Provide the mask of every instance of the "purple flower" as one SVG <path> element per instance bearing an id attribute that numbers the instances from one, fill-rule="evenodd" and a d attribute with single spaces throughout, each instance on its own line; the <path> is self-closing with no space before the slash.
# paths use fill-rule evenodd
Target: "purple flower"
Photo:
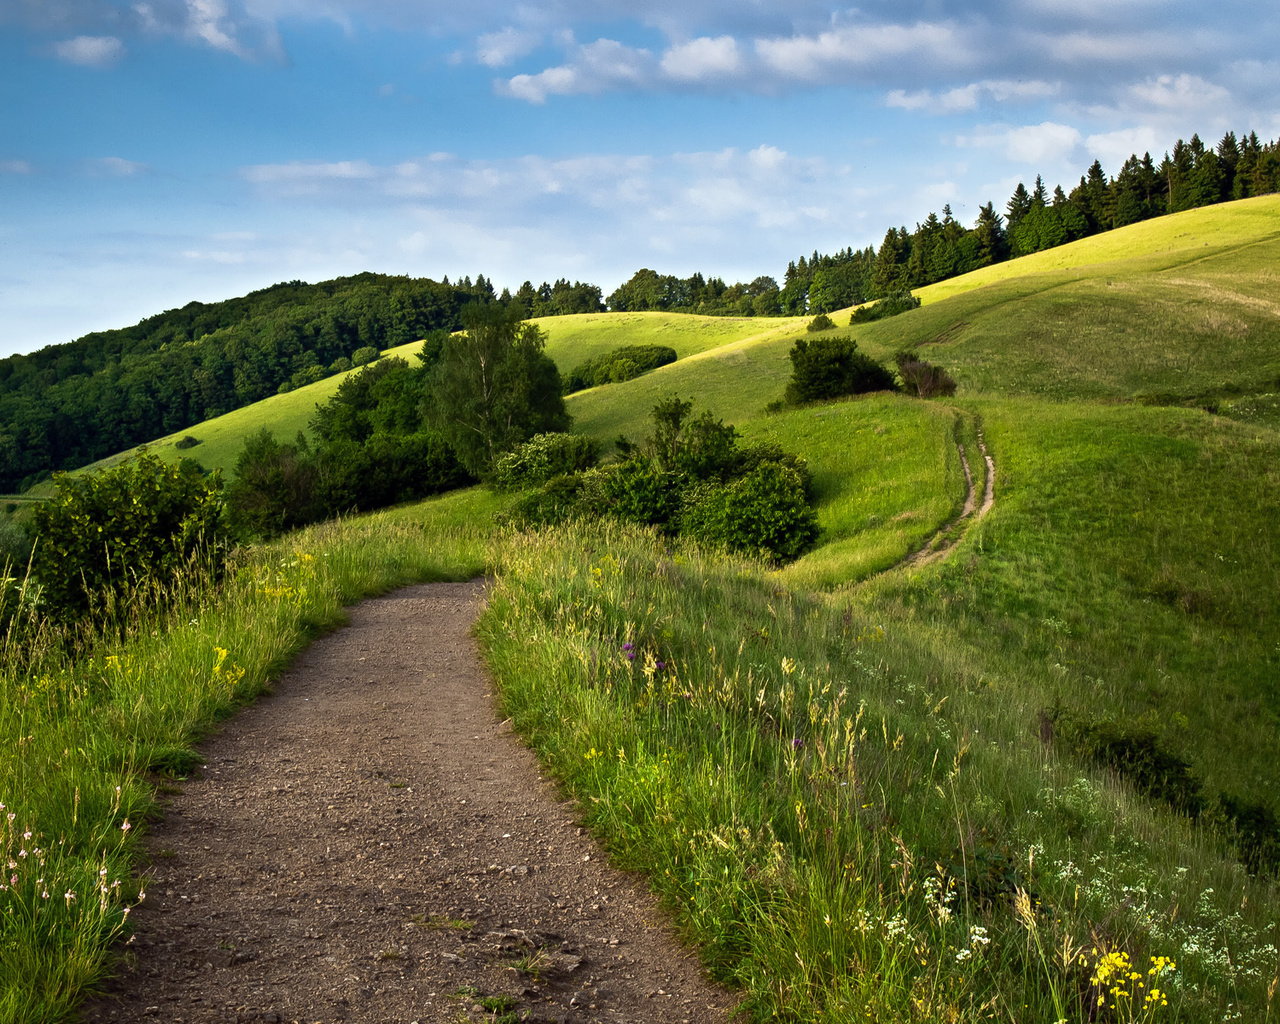
<path id="1" fill-rule="evenodd" d="M 666 667 L 666 663 L 662 661 L 656 661 L 656 670 L 664 670 Z"/>
<path id="2" fill-rule="evenodd" d="M 634 661 L 635 657 L 634 651 L 628 651 L 626 654 L 627 659 L 630 661 Z"/>
<path id="3" fill-rule="evenodd" d="M 803 740 L 798 737 L 795 737 L 792 742 L 793 749 L 799 749 L 803 747 Z"/>
<path id="4" fill-rule="evenodd" d="M 631 651 L 634 649 L 634 645 L 629 642 L 622 644 L 622 649 L 625 651 Z"/>

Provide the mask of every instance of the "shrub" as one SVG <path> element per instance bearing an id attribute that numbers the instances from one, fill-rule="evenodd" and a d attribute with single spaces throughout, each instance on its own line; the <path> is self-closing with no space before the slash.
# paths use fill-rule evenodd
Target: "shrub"
<path id="1" fill-rule="evenodd" d="M 786 389 L 786 399 L 791 404 L 829 400 L 841 396 L 881 390 L 892 390 L 895 386 L 894 378 L 889 371 L 858 350 L 855 339 L 845 337 L 798 339 L 789 354 L 793 367 L 792 377 Z"/>
<path id="2" fill-rule="evenodd" d="M 796 471 L 776 462 L 762 462 L 745 475 L 724 485 L 706 484 L 691 489 L 681 521 L 682 532 L 704 541 L 720 545 L 731 550 L 763 555 L 775 561 L 792 560 L 812 545 L 818 535 L 816 516 L 808 502 L 804 481 Z"/>
<path id="3" fill-rule="evenodd" d="M 554 525 L 567 521 L 576 515 L 586 487 L 585 474 L 554 476 L 542 486 L 524 493 L 518 500 L 498 517 L 499 523 L 523 529 Z"/>
<path id="4" fill-rule="evenodd" d="M 380 355 L 379 349 L 374 346 L 364 346 L 354 351 L 351 356 L 350 360 L 351 366 L 356 367 L 365 365 L 378 359 Z"/>
<path id="5" fill-rule="evenodd" d="M 811 333 L 833 329 L 837 325 L 824 313 L 820 313 L 807 325 L 806 330 Z"/>
<path id="6" fill-rule="evenodd" d="M 301 525 L 315 521 L 317 474 L 304 441 L 300 446 L 278 442 L 268 429 L 264 428 L 257 434 L 247 439 L 236 463 L 236 479 L 227 490 L 226 501 L 231 528 L 238 536 L 270 538 Z"/>
<path id="7" fill-rule="evenodd" d="M 493 471 L 493 486 L 503 489 L 511 489 L 542 484 L 554 477 L 579 472 L 595 466 L 598 460 L 598 447 L 594 441 L 586 436 L 567 433 L 542 433 L 495 459 Z"/>
<path id="8" fill-rule="evenodd" d="M 899 352 L 895 357 L 902 389 L 909 394 L 924 398 L 954 395 L 957 387 L 956 381 L 942 368 L 918 359 L 911 352 Z"/>
<path id="9" fill-rule="evenodd" d="M 180 450 L 186 450 L 201 444 L 201 440 L 191 435 L 186 435 L 181 439 L 174 443 L 174 447 Z"/>
<path id="10" fill-rule="evenodd" d="M 1193 817 L 1199 815 L 1204 806 L 1200 782 L 1196 777 L 1188 760 L 1163 746 L 1158 736 L 1150 729 L 1106 721 L 1092 722 L 1065 716 L 1058 722 L 1059 734 L 1076 753 L 1094 764 L 1114 772 L 1147 797 L 1165 802 L 1176 810 Z"/>
<path id="11" fill-rule="evenodd" d="M 52 613 L 61 618 L 80 617 L 98 601 L 126 600 L 140 583 L 168 583 L 203 559 L 203 570 L 219 574 L 225 555 L 219 475 L 205 476 L 195 463 L 185 460 L 177 466 L 167 466 L 155 456 L 145 453 L 110 470 L 78 477 L 57 475 L 55 496 L 38 506 L 33 516 L 37 538 L 32 568 Z"/>
<path id="12" fill-rule="evenodd" d="M 583 362 L 569 372 L 565 379 L 565 392 L 570 393 L 591 387 L 633 379 L 648 371 L 676 361 L 677 355 L 675 350 L 667 346 L 642 345 L 638 346 L 623 346 L 604 355 Z"/>
<path id="13" fill-rule="evenodd" d="M 670 526 L 680 506 L 680 481 L 676 474 L 667 471 L 651 460 L 643 457 L 634 457 L 610 466 L 603 482 L 602 493 L 612 512 L 625 520 L 644 525 Z"/>
<path id="14" fill-rule="evenodd" d="M 851 315 L 850 324 L 866 323 L 897 315 L 920 306 L 922 302 L 908 290 L 902 290 L 885 297 L 870 305 L 858 308 Z"/>

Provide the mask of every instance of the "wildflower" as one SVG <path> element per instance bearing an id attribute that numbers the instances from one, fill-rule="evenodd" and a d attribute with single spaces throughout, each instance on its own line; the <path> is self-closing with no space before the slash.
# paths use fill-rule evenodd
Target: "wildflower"
<path id="1" fill-rule="evenodd" d="M 630 642 L 622 644 L 622 649 L 625 651 L 634 651 L 634 644 Z"/>
<path id="2" fill-rule="evenodd" d="M 797 750 L 802 748 L 804 744 L 802 739 L 798 737 L 794 737 L 792 741 L 792 747 Z"/>
<path id="3" fill-rule="evenodd" d="M 130 830 L 132 826 L 126 818 L 121 827 L 122 831 L 126 832 Z"/>
<path id="4" fill-rule="evenodd" d="M 68 905 L 76 899 L 76 895 L 73 891 L 69 890 L 63 895 Z"/>

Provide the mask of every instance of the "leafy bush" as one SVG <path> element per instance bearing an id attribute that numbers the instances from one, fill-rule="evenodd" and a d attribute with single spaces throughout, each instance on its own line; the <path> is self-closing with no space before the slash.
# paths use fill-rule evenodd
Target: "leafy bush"
<path id="1" fill-rule="evenodd" d="M 942 368 L 918 359 L 911 352 L 899 352 L 895 357 L 902 389 L 909 394 L 923 398 L 954 395 L 957 387 L 956 381 Z"/>
<path id="2" fill-rule="evenodd" d="M 806 328 L 808 332 L 813 333 L 833 329 L 837 325 L 824 313 L 820 313 L 810 321 Z"/>
<path id="3" fill-rule="evenodd" d="M 805 482 L 795 470 L 776 462 L 762 462 L 745 475 L 724 485 L 706 484 L 691 490 L 681 520 L 681 532 L 731 550 L 763 555 L 775 561 L 793 560 L 814 543 L 818 535 L 816 516 L 807 499 Z"/>
<path id="4" fill-rule="evenodd" d="M 858 350 L 856 340 L 846 337 L 798 339 L 789 354 L 793 367 L 792 377 L 786 389 L 786 400 L 791 404 L 828 400 L 847 395 L 895 389 L 894 376 L 882 366 Z"/>
<path id="5" fill-rule="evenodd" d="M 851 315 L 850 324 L 866 323 L 898 315 L 904 312 L 917 308 L 921 305 L 921 300 L 913 296 L 910 291 L 905 289 L 887 296 L 870 305 L 858 308 Z"/>
<path id="6" fill-rule="evenodd" d="M 380 355 L 380 350 L 374 346 L 365 346 L 357 349 L 352 353 L 350 360 L 351 366 L 356 367 L 362 366 L 372 362 L 378 359 Z"/>
<path id="7" fill-rule="evenodd" d="M 598 462 L 598 447 L 594 441 L 586 436 L 566 433 L 542 433 L 494 460 L 493 484 L 500 489 L 511 489 L 542 484 L 554 477 L 580 472 L 593 467 Z"/>
<path id="8" fill-rule="evenodd" d="M 639 346 L 623 346 L 606 354 L 584 362 L 571 370 L 565 379 L 565 392 L 569 393 L 604 384 L 621 382 L 635 378 L 646 372 L 676 361 L 678 355 L 674 349 L 666 346 L 643 345 Z"/>
<path id="9" fill-rule="evenodd" d="M 25 566 L 31 554 L 32 548 L 31 539 L 21 525 L 7 515 L 0 519 L 0 571 L 7 565 L 11 573 L 19 567 Z"/>
<path id="10" fill-rule="evenodd" d="M 174 443 L 174 447 L 180 450 L 187 450 L 200 444 L 201 440 L 191 435 L 186 435 L 181 439 Z"/>
<path id="11" fill-rule="evenodd" d="M 653 460 L 639 456 L 612 465 L 603 482 L 602 492 L 610 511 L 622 519 L 644 525 L 669 526 L 681 506 L 680 480 L 677 474 L 666 470 Z"/>
<path id="12" fill-rule="evenodd" d="M 239 536 L 269 538 L 307 524 L 355 510 L 367 511 L 465 486 L 473 480 L 442 435 L 424 430 L 404 435 L 379 431 L 360 441 L 342 435 L 313 449 L 301 435 L 296 444 L 280 443 L 265 429 L 246 442 L 237 462 L 236 479 L 227 492 L 228 515 L 232 530 Z"/>
<path id="13" fill-rule="evenodd" d="M 205 476 L 196 464 L 186 459 L 177 466 L 167 466 L 154 455 L 145 453 L 113 469 L 78 477 L 56 476 L 56 495 L 36 508 L 33 518 L 37 537 L 32 569 L 52 614 L 69 619 L 84 615 L 98 600 L 126 600 L 139 584 L 169 582 L 198 562 L 204 571 L 219 573 L 225 557 L 221 482 L 217 474 Z"/>
<path id="14" fill-rule="evenodd" d="M 300 437 L 298 446 L 279 442 L 265 426 L 258 434 L 249 438 L 237 459 L 235 480 L 227 489 L 226 501 L 231 528 L 238 536 L 269 538 L 317 519 L 316 502 L 316 471 L 304 439 Z"/>

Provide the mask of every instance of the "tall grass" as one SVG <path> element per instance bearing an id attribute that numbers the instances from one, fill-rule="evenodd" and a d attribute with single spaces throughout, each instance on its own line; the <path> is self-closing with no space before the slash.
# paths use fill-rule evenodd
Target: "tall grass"
<path id="1" fill-rule="evenodd" d="M 485 521 L 492 515 L 492 498 L 476 490 L 418 508 L 329 524 L 295 534 L 280 543 L 239 553 L 229 580 L 217 588 L 198 578 L 179 581 L 164 595 L 163 610 L 138 603 L 120 638 L 64 633 L 21 615 L 0 649 L 0 852 L 5 868 L 0 893 L 0 1021 L 51 1023 L 73 1019 L 76 1000 L 108 964 L 112 940 L 124 929 L 128 910 L 145 892 L 133 869 L 139 853 L 135 839 L 153 801 L 149 773 L 185 774 L 199 763 L 191 746 L 221 719 L 268 687 L 271 680 L 312 637 L 341 623 L 343 604 L 412 581 L 471 578 L 487 565 Z"/>
<path id="2" fill-rule="evenodd" d="M 713 974 L 744 988 L 746 1012 L 758 1020 L 1218 1020 L 1264 1012 L 1276 957 L 1275 885 L 1252 879 L 1177 816 L 1153 810 L 1108 780 L 1061 761 L 1026 727 L 1032 713 L 1010 677 L 941 676 L 925 656 L 903 657 L 923 634 L 840 601 L 812 600 L 777 586 L 759 566 L 723 560 L 624 529 L 580 527 L 514 541 L 506 550 L 480 635 L 500 683 L 505 709 L 584 808 L 587 819 L 621 863 L 644 872 L 702 951 Z"/>

